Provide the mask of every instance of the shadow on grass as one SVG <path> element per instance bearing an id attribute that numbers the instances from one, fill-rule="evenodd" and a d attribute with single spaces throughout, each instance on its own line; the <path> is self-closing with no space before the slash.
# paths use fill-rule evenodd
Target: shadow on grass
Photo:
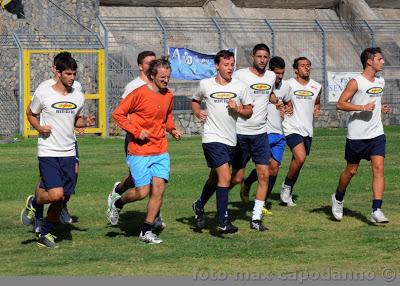
<path id="1" fill-rule="evenodd" d="M 67 224 L 65 225 L 60 223 L 56 223 L 55 222 L 54 227 L 50 233 L 55 236 L 56 236 L 55 242 L 60 242 L 64 240 L 72 240 L 72 236 L 71 232 L 74 231 L 86 231 L 89 229 L 82 229 L 73 225 L 74 224 Z M 37 241 L 35 237 L 34 239 L 29 239 L 21 242 L 21 244 L 27 244 L 34 243 Z M 33 234 L 31 235 L 35 235 L 33 231 L 29 232 Z M 78 221 L 76 217 L 76 220 L 72 220 L 75 221 L 73 222 Z"/>
<path id="2" fill-rule="evenodd" d="M 217 229 L 218 223 L 218 216 L 216 211 L 212 211 L 208 212 L 205 212 L 206 222 L 206 226 L 202 229 L 198 229 L 195 225 L 194 215 L 188 216 L 190 217 L 185 217 L 177 218 L 176 221 L 189 226 L 192 231 L 198 233 L 203 233 L 206 231 L 208 231 L 210 235 L 220 238 L 225 238 L 225 236 L 220 233 Z M 240 219 L 250 221 L 251 217 L 246 215 L 246 213 L 249 208 L 248 206 L 244 206 L 242 202 L 231 202 L 228 204 L 232 207 L 228 207 L 230 219 L 233 224 L 235 220 Z"/>
<path id="3" fill-rule="evenodd" d="M 118 229 L 121 231 L 111 231 L 106 234 L 106 236 L 110 237 L 114 237 L 122 235 L 127 237 L 138 236 L 139 236 L 143 222 L 145 221 L 146 216 L 146 212 L 134 211 L 122 211 L 120 214 L 119 218 L 118 225 L 114 226 L 110 226 L 110 228 L 114 229 Z"/>
<path id="4" fill-rule="evenodd" d="M 343 209 L 344 218 L 347 217 L 353 217 L 371 226 L 378 226 L 378 224 L 371 222 L 370 219 L 361 213 L 357 211 L 353 211 L 353 210 L 346 208 Z M 310 210 L 311 213 L 325 213 L 329 218 L 329 220 L 339 223 L 333 216 L 331 210 L 331 206 L 329 205 L 330 206 L 325 206 L 318 208 Z"/>

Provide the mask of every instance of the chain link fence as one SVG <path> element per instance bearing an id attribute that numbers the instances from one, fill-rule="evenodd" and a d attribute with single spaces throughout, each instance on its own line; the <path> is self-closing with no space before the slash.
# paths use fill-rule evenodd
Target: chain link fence
<path id="1" fill-rule="evenodd" d="M 158 55 L 167 54 L 168 47 L 183 47 L 206 53 L 214 53 L 221 49 L 236 48 L 237 55 L 237 69 L 251 65 L 251 52 L 254 45 L 263 42 L 270 46 L 272 55 L 278 55 L 284 58 L 287 64 L 286 78 L 292 77 L 294 73 L 291 67 L 294 57 L 305 56 L 311 60 L 313 69 L 312 77 L 324 86 L 322 98 L 322 108 L 326 110 L 335 110 L 334 102 L 329 102 L 327 72 L 356 72 L 361 70 L 359 56 L 362 50 L 371 46 L 381 46 L 386 59 L 386 69 L 383 74 L 386 78 L 385 101 L 391 104 L 399 103 L 400 53 L 400 21 L 372 21 L 356 20 L 351 22 L 335 20 L 287 20 L 212 18 L 173 18 L 169 17 L 141 18 L 125 18 L 101 17 L 108 33 L 109 43 L 109 53 L 108 78 L 109 86 L 108 95 L 112 103 L 109 107 L 114 108 L 118 102 L 124 85 L 138 74 L 137 67 L 135 60 L 138 53 L 143 50 L 148 49 L 155 51 Z M 193 93 L 196 83 L 187 81 L 176 81 L 172 80 L 171 87 L 176 90 L 176 99 L 175 110 L 190 110 L 190 102 L 187 98 Z"/>

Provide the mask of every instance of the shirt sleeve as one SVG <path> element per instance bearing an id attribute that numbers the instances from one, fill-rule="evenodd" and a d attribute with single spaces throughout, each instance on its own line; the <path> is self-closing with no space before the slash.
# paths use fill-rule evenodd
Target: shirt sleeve
<path id="1" fill-rule="evenodd" d="M 42 106 L 41 97 L 39 92 L 35 91 L 34 96 L 33 96 L 30 104 L 30 108 L 32 112 L 32 113 L 36 114 L 40 114 L 42 110 Z"/>
<path id="2" fill-rule="evenodd" d="M 116 122 L 119 127 L 132 134 L 136 138 L 138 138 L 142 130 L 140 126 L 133 121 L 132 122 L 128 119 L 128 115 L 135 112 L 137 105 L 140 101 L 139 94 L 132 92 L 122 101 L 114 111 L 112 115 Z"/>
<path id="3" fill-rule="evenodd" d="M 204 82 L 202 79 L 199 83 L 199 85 L 192 97 L 193 100 L 200 101 L 200 102 L 204 99 L 205 91 L 204 86 Z"/>
<path id="4" fill-rule="evenodd" d="M 171 133 L 173 129 L 175 129 L 174 119 L 173 118 L 172 114 L 173 104 L 174 100 L 172 96 L 171 99 L 171 101 L 169 106 L 167 115 L 166 128 L 167 132 Z"/>

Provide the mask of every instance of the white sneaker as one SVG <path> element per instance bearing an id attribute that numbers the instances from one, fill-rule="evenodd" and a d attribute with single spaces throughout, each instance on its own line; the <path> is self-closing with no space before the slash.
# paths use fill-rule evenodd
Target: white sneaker
<path id="1" fill-rule="evenodd" d="M 332 214 L 336 220 L 341 221 L 343 217 L 343 205 L 344 201 L 338 201 L 335 196 L 335 193 L 333 193 L 331 198 L 332 200 L 332 206 L 331 208 Z"/>
<path id="2" fill-rule="evenodd" d="M 141 230 L 139 237 L 139 239 L 146 243 L 153 244 L 158 244 L 162 242 L 162 240 L 155 234 L 151 231 L 147 231 L 144 235 L 142 231 Z"/>
<path id="3" fill-rule="evenodd" d="M 291 187 L 282 183 L 282 187 L 280 191 L 280 198 L 282 202 L 288 204 L 291 199 Z"/>
<path id="4" fill-rule="evenodd" d="M 61 211 L 59 218 L 60 223 L 65 224 L 72 224 L 73 221 L 71 216 L 70 215 L 66 204 Z"/>
<path id="5" fill-rule="evenodd" d="M 115 192 L 115 188 L 120 184 L 119 180 L 117 183 L 116 181 L 113 187 L 111 192 L 109 193 L 107 201 L 107 206 L 109 207 L 111 204 L 112 198 L 116 196 L 120 196 L 119 194 Z"/>
<path id="6" fill-rule="evenodd" d="M 116 208 L 114 204 L 116 200 L 117 200 L 121 197 L 119 195 L 115 193 L 111 198 L 110 203 L 107 210 L 106 215 L 108 220 L 111 225 L 116 225 L 118 224 L 119 216 L 120 209 Z"/>
<path id="7" fill-rule="evenodd" d="M 292 207 L 296 206 L 296 204 L 295 202 L 294 204 L 291 194 L 287 203 L 287 207 Z"/>
<path id="8" fill-rule="evenodd" d="M 388 223 L 389 221 L 385 216 L 379 207 L 377 210 L 372 212 L 371 215 L 371 221 L 375 223 Z"/>

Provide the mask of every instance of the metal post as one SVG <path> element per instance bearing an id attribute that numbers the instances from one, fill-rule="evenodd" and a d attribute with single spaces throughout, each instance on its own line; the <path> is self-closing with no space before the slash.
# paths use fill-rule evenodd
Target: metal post
<path id="1" fill-rule="evenodd" d="M 24 111 L 25 113 L 24 106 L 24 99 L 23 101 L 24 94 L 23 81 L 24 83 L 23 70 L 23 56 L 22 47 L 16 33 L 15 34 L 14 32 L 13 37 L 18 47 L 19 67 L 19 133 L 22 135 L 24 132 Z"/>
<path id="2" fill-rule="evenodd" d="M 218 31 L 218 36 L 219 40 L 218 47 L 219 45 L 219 50 L 222 50 L 223 48 L 223 32 L 221 28 L 215 18 L 211 18 L 211 19 L 216 27 Z"/>
<path id="3" fill-rule="evenodd" d="M 103 29 L 104 33 L 104 40 L 103 44 L 105 51 L 105 88 L 105 94 L 106 100 L 105 104 L 106 116 L 106 135 L 108 136 L 110 133 L 110 128 L 109 124 L 110 116 L 110 112 L 109 108 L 110 106 L 109 101 L 109 97 L 108 92 L 109 88 L 108 67 L 109 67 L 108 60 L 108 50 L 109 38 L 108 33 L 109 33 L 108 29 L 103 22 L 100 17 L 97 17 L 98 20 L 100 25 L 100 29 Z"/>
<path id="4" fill-rule="evenodd" d="M 160 17 L 157 16 L 156 19 L 162 30 L 163 36 L 163 43 L 164 55 L 168 55 L 168 47 L 167 43 L 168 37 L 168 32 L 166 28 L 164 26 L 162 22 Z"/>
<path id="5" fill-rule="evenodd" d="M 371 35 L 371 41 L 372 47 L 375 47 L 376 46 L 375 35 L 374 31 L 367 21 L 368 20 L 364 20 L 364 22 L 369 30 Z"/>
<path id="6" fill-rule="evenodd" d="M 269 20 L 265 19 L 264 20 L 264 21 L 271 31 L 272 41 L 272 46 L 271 48 L 272 52 L 272 56 L 275 56 L 275 43 L 276 41 L 275 36 L 275 32 L 272 25 Z"/>
<path id="7" fill-rule="evenodd" d="M 315 20 L 316 23 L 322 33 L 322 56 L 323 70 L 324 94 L 324 99 L 323 104 L 324 102 L 324 108 L 328 100 L 328 91 L 327 72 L 327 48 L 326 31 L 318 20 Z"/>

